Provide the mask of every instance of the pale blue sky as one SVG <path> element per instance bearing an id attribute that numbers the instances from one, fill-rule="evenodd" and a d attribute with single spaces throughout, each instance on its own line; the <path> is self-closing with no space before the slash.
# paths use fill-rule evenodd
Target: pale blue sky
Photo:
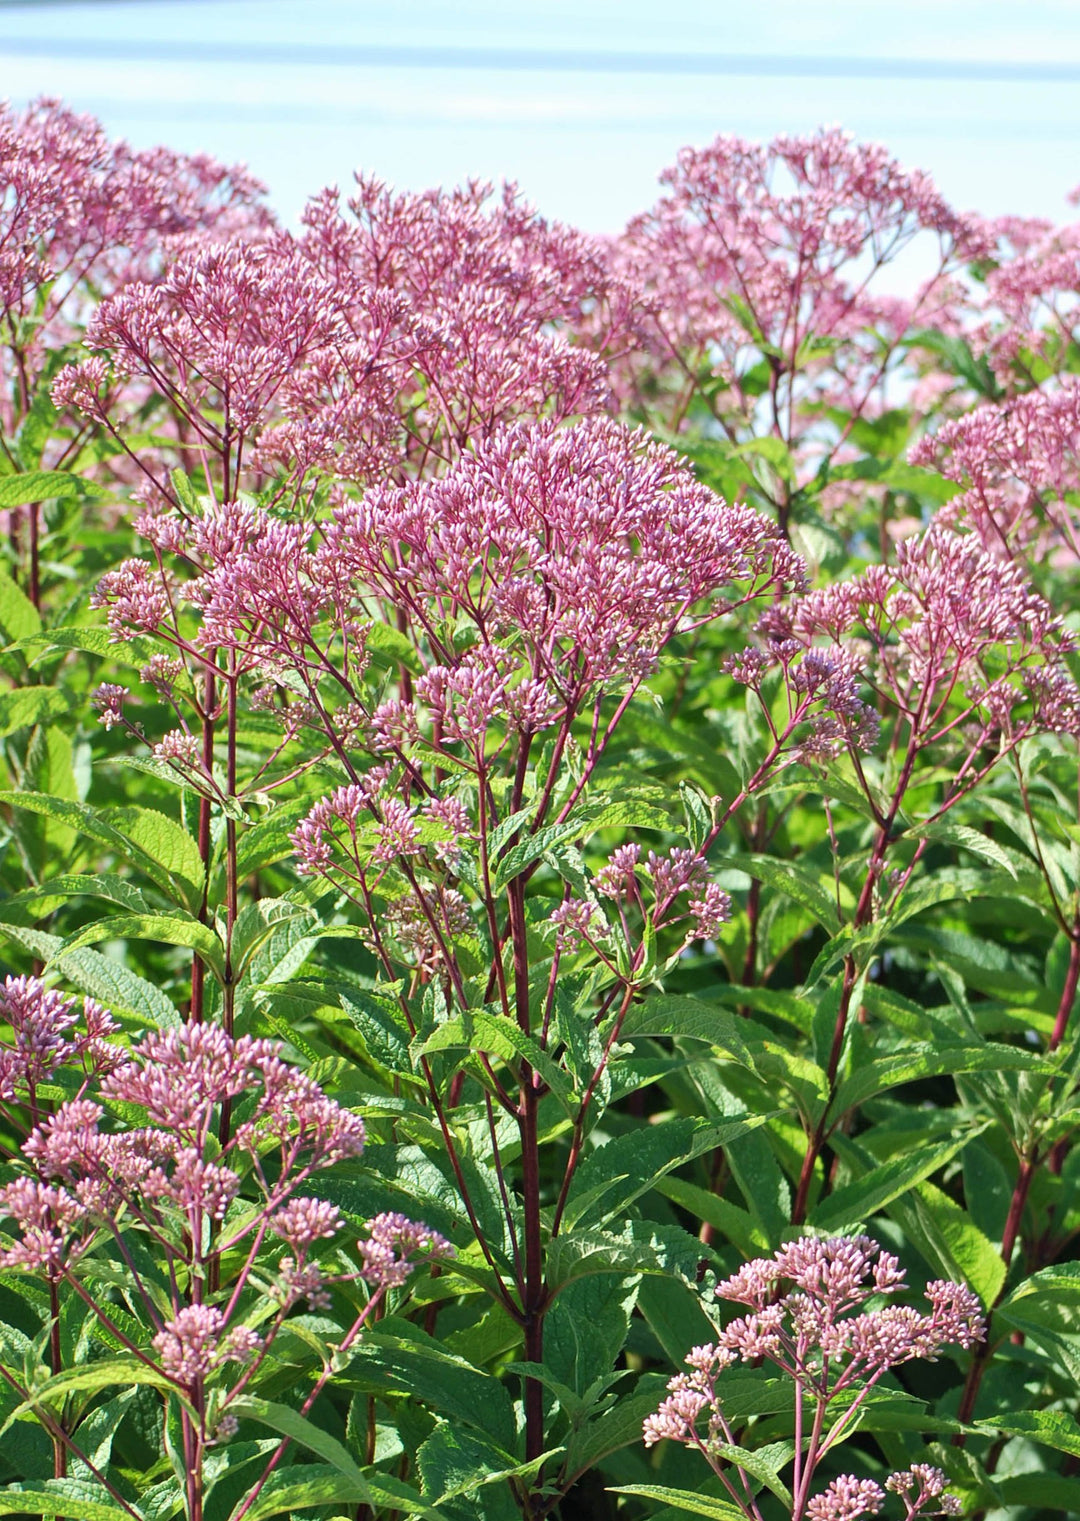
<path id="1" fill-rule="evenodd" d="M 706 3 L 646 0 L 539 0 L 531 6 L 487 0 L 412 0 L 408 4 L 352 0 L 119 0 L 112 4 L 0 2 L 0 93 L 18 102 L 48 92 L 99 115 L 110 131 L 141 145 L 159 141 L 251 163 L 287 220 L 294 218 L 307 193 L 330 181 L 347 185 L 357 165 L 410 189 L 474 176 L 515 178 L 541 209 L 595 231 L 610 231 L 653 199 L 656 175 L 684 142 L 703 142 L 725 129 L 757 138 L 839 121 L 859 136 L 885 142 L 903 162 L 927 168 L 960 208 L 1063 216 L 1065 193 L 1080 182 L 1080 0 L 710 0 Z M 909 59 L 938 77 L 904 78 Z M 687 71 L 696 58 L 714 71 Z"/>

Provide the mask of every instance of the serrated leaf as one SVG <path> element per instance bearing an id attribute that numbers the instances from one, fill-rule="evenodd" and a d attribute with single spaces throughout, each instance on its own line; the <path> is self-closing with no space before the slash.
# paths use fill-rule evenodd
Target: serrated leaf
<path id="1" fill-rule="evenodd" d="M 70 1479 L 14 1484 L 0 1490 L 0 1515 L 67 1517 L 72 1521 L 131 1521 L 140 1514 L 136 1508 L 125 1509 L 109 1501 L 96 1498 L 103 1493 L 100 1485 Z"/>
<path id="2" fill-rule="evenodd" d="M 656 1191 L 703 1222 L 707 1223 L 735 1245 L 743 1256 L 750 1258 L 759 1255 L 769 1255 L 769 1240 L 749 1212 L 702 1187 L 679 1177 L 666 1176 L 657 1180 Z"/>
<path id="3" fill-rule="evenodd" d="M 834 888 L 823 884 L 823 877 L 813 875 L 795 862 L 752 853 L 744 853 L 724 858 L 720 864 L 726 869 L 736 869 L 785 894 L 808 910 L 821 925 L 832 933 L 840 924 Z"/>
<path id="4" fill-rule="evenodd" d="M 1017 871 L 1011 855 L 1002 845 L 976 829 L 946 819 L 912 829 L 907 832 L 915 837 L 938 841 L 960 847 L 1003 869 L 1016 880 Z"/>
<path id="5" fill-rule="evenodd" d="M 140 869 L 173 901 L 177 901 L 178 885 L 186 908 L 197 907 L 201 899 L 201 864 L 196 843 L 173 821 L 153 810 L 129 809 L 119 811 L 128 829 L 122 831 L 110 819 L 88 805 L 70 799 L 27 791 L 1 791 L 0 803 L 57 820 L 118 854 Z M 157 845 L 157 850 L 148 847 L 148 843 Z"/>
<path id="6" fill-rule="evenodd" d="M 695 1274 L 704 1250 L 698 1240 L 678 1226 L 657 1224 L 647 1220 L 630 1221 L 620 1232 L 580 1229 L 554 1238 L 549 1245 L 547 1261 L 549 1287 L 553 1293 L 566 1284 L 594 1274 L 622 1275 L 656 1273 L 690 1277 Z"/>
<path id="7" fill-rule="evenodd" d="M 56 955 L 61 958 L 73 951 L 107 940 L 120 939 L 150 940 L 194 950 L 214 971 L 218 978 L 225 978 L 225 950 L 217 935 L 206 925 L 193 918 L 162 914 L 109 916 L 87 926 L 62 944 Z"/>
<path id="8" fill-rule="evenodd" d="M 102 495 L 102 489 L 81 476 L 58 470 L 34 470 L 0 478 L 0 510 L 50 500 L 86 495 Z"/>
<path id="9" fill-rule="evenodd" d="M 533 1478 L 545 1459 L 528 1464 L 519 1463 L 513 1456 L 474 1431 L 439 1420 L 433 1432 L 417 1450 L 417 1464 L 425 1493 L 436 1505 L 445 1506 L 448 1501 L 474 1495 L 477 1491 L 497 1482 L 504 1482 L 512 1477 Z M 511 1493 L 507 1490 L 504 1495 L 496 1494 L 486 1498 L 485 1516 L 490 1503 L 497 1509 L 500 1499 L 504 1499 L 510 1516 L 518 1515 Z"/>
<path id="10" fill-rule="evenodd" d="M 299 1512 L 318 1506 L 338 1504 L 354 1507 L 363 1504 L 374 1504 L 381 1515 L 395 1512 L 426 1517 L 430 1521 L 450 1521 L 439 1510 L 419 1498 L 414 1491 L 398 1480 L 374 1471 L 358 1480 L 324 1464 L 302 1464 L 289 1467 L 274 1474 L 250 1509 L 244 1510 L 244 1521 L 266 1521 L 272 1517 L 287 1515 L 294 1518 Z M 237 1517 L 244 1502 L 241 1497 L 230 1516 Z"/>
<path id="11" fill-rule="evenodd" d="M 355 1483 L 360 1492 L 361 1500 L 368 1500 L 370 1495 L 364 1475 L 343 1444 L 290 1406 L 258 1397 L 246 1395 L 230 1403 L 230 1410 L 239 1418 L 250 1419 L 275 1431 L 313 1452 L 331 1467 Z"/>
<path id="12" fill-rule="evenodd" d="M 440 1050 L 463 1049 L 467 1051 L 482 1051 L 508 1062 L 523 1060 L 529 1063 L 558 1098 L 568 1103 L 571 1096 L 571 1084 L 568 1076 L 531 1035 L 525 1034 L 514 1021 L 482 1009 L 468 1011 L 460 1016 L 443 1022 L 420 1044 L 414 1045 L 413 1054 L 416 1059 Z"/>
<path id="13" fill-rule="evenodd" d="M 287 923 L 298 924 L 309 929 L 319 923 L 313 910 L 305 905 L 294 903 L 287 899 L 264 898 L 248 904 L 241 910 L 234 923 L 231 947 L 233 975 L 238 978 L 242 976 L 254 954 L 273 933 L 275 929 Z"/>
<path id="14" fill-rule="evenodd" d="M 40 960 L 49 963 L 80 991 L 89 995 L 108 1007 L 126 1011 L 151 1024 L 164 1028 L 176 1026 L 181 1022 L 179 1014 L 167 996 L 156 986 L 119 963 L 88 948 L 58 954 L 63 944 L 63 938 L 21 926 L 0 924 L 0 933 L 22 945 Z"/>
<path id="15" fill-rule="evenodd" d="M 72 705 L 71 699 L 62 690 L 52 687 L 25 687 L 0 694 L 0 736 L 47 721 L 69 711 Z"/>
<path id="16" fill-rule="evenodd" d="M 617 1217 L 624 1217 L 631 1204 L 651 1189 L 662 1176 L 698 1156 L 722 1146 L 764 1124 L 767 1115 L 745 1115 L 739 1118 L 721 1121 L 703 1119 L 679 1118 L 639 1125 L 589 1154 L 577 1170 L 565 1215 L 565 1228 L 569 1230 L 585 1225 L 600 1226 Z M 598 1184 L 611 1184 L 602 1194 L 597 1194 Z M 577 1200 L 584 1201 L 580 1213 L 574 1208 Z"/>
<path id="17" fill-rule="evenodd" d="M 1073 1416 L 1063 1411 L 1039 1410 L 1017 1412 L 989 1420 L 980 1420 L 975 1423 L 979 1428 L 992 1434 L 998 1432 L 1021 1437 L 1075 1456 L 1080 1456 L 1080 1427 Z"/>
<path id="18" fill-rule="evenodd" d="M 410 1033 L 400 1008 L 389 999 L 359 990 L 339 993 L 340 1004 L 351 1022 L 359 1032 L 372 1059 L 392 1072 L 411 1075 L 413 1070 L 410 1054 Z"/>
<path id="19" fill-rule="evenodd" d="M 607 1493 L 629 1495 L 651 1500 L 678 1510 L 709 1518 L 713 1521 L 745 1521 L 745 1513 L 729 1502 L 705 1496 L 698 1492 L 689 1492 L 658 1485 L 636 1484 L 612 1487 Z"/>
<path id="20" fill-rule="evenodd" d="M 109 1388 L 143 1385 L 177 1394 L 175 1382 L 133 1356 L 98 1361 L 88 1366 L 67 1369 L 36 1386 L 32 1398 L 25 1400 L 9 1413 L 0 1429 L 0 1435 L 21 1415 L 56 1398 L 78 1391 L 92 1393 Z"/>
<path id="21" fill-rule="evenodd" d="M 363 1392 L 413 1395 L 420 1391 L 426 1405 L 450 1419 L 464 1422 L 487 1433 L 503 1450 L 514 1450 L 516 1430 L 510 1398 L 499 1380 L 446 1351 L 439 1343 L 409 1323 L 390 1317 L 380 1322 L 358 1343 L 348 1371 L 350 1385 Z"/>
<path id="22" fill-rule="evenodd" d="M 575 818 L 547 826 L 530 835 L 508 850 L 498 863 L 492 881 L 492 890 L 498 892 L 548 851 L 577 837 L 591 832 L 591 826 Z"/>
<path id="23" fill-rule="evenodd" d="M 836 1233 L 847 1227 L 862 1223 L 926 1179 L 953 1158 L 971 1138 L 967 1134 L 933 1146 L 924 1147 L 884 1163 L 878 1163 L 870 1174 L 838 1189 L 811 1211 L 810 1222 L 816 1230 Z"/>
<path id="24" fill-rule="evenodd" d="M 239 877 L 244 878 L 293 854 L 293 847 L 290 836 L 311 808 L 311 798 L 301 798 L 277 803 L 268 817 L 251 824 L 240 833 L 237 844 L 237 872 Z"/>
<path id="25" fill-rule="evenodd" d="M 652 995 L 640 1004 L 632 1006 L 624 1023 L 620 1038 L 629 1039 L 640 1036 L 681 1036 L 705 1041 L 723 1051 L 751 1070 L 755 1069 L 755 1060 L 745 1036 L 755 1028 L 750 1021 L 736 1018 L 726 1009 L 693 997 L 666 995 Z"/>
<path id="26" fill-rule="evenodd" d="M 1055 1068 L 1037 1053 L 1001 1044 L 989 1043 L 941 1048 L 926 1044 L 909 1046 L 902 1051 L 859 1066 L 839 1087 L 830 1106 L 831 1116 L 839 1117 L 876 1096 L 903 1084 L 929 1077 L 984 1071 L 1025 1070 L 1043 1070 L 1049 1075 Z"/>

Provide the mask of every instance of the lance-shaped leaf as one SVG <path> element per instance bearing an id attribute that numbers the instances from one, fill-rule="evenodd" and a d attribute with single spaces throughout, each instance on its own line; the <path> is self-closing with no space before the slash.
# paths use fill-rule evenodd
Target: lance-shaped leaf
<path id="1" fill-rule="evenodd" d="M 170 915 L 120 915 L 109 917 L 87 926 L 62 944 L 57 954 L 61 957 L 80 948 L 107 940 L 131 939 L 156 941 L 194 950 L 220 978 L 225 979 L 225 949 L 215 932 L 194 918 L 175 913 Z"/>
<path id="2" fill-rule="evenodd" d="M 683 1491 L 659 1485 L 638 1484 L 612 1487 L 608 1493 L 630 1495 L 653 1501 L 677 1510 L 708 1518 L 712 1521 L 745 1521 L 745 1513 L 730 1502 L 706 1496 L 698 1492 Z"/>
<path id="3" fill-rule="evenodd" d="M 696 1157 L 724 1145 L 765 1123 L 766 1115 L 747 1115 L 727 1120 L 680 1118 L 636 1126 L 589 1154 L 577 1170 L 565 1215 L 565 1228 L 599 1227 L 613 1220 L 622 1221 L 633 1202 L 654 1187 L 658 1179 Z M 602 1194 L 597 1193 L 600 1184 L 609 1184 Z"/>
<path id="4" fill-rule="evenodd" d="M 997 1043 L 974 1044 L 941 1048 L 928 1043 L 907 1045 L 903 1050 L 860 1065 L 839 1087 L 830 1106 L 830 1115 L 837 1119 L 868 1100 L 903 1084 L 931 1077 L 983 1071 L 1041 1070 L 1049 1077 L 1057 1068 L 1057 1063 L 1032 1051 Z"/>
<path id="5" fill-rule="evenodd" d="M 188 908 L 197 907 L 202 897 L 202 868 L 197 845 L 173 820 L 152 810 L 136 809 L 117 810 L 126 828 L 121 829 L 113 816 L 108 818 L 89 806 L 74 800 L 28 791 L 0 791 L 0 803 L 30 811 L 68 825 L 84 836 L 113 851 L 145 873 L 171 901 L 183 903 Z"/>
<path id="6" fill-rule="evenodd" d="M 868 1174 L 832 1193 L 812 1211 L 810 1223 L 817 1229 L 828 1232 L 837 1232 L 865 1221 L 936 1172 L 955 1156 L 972 1139 L 972 1134 L 966 1133 L 948 1141 L 920 1148 L 883 1163 L 876 1163 Z"/>
<path id="7" fill-rule="evenodd" d="M 569 1104 L 571 1096 L 571 1082 L 567 1073 L 558 1065 L 533 1036 L 526 1034 L 514 1021 L 485 1009 L 468 1011 L 439 1025 L 421 1044 L 413 1044 L 413 1055 L 416 1059 L 436 1051 L 459 1049 L 496 1056 L 507 1063 L 523 1059 L 536 1071 L 551 1090 L 565 1104 Z"/>
<path id="8" fill-rule="evenodd" d="M 180 1024 L 180 1016 L 169 998 L 155 985 L 116 961 L 88 948 L 63 951 L 63 937 L 22 926 L 0 924 L 0 933 L 21 945 L 39 959 L 49 964 L 76 988 L 110 1008 L 128 1012 L 149 1023 L 167 1028 Z"/>

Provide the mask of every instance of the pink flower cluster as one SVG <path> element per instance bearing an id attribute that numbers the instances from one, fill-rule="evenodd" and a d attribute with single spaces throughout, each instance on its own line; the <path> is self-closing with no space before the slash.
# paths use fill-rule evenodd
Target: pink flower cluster
<path id="1" fill-rule="evenodd" d="M 737 1482 L 727 1477 L 724 1447 L 737 1446 L 723 1408 L 722 1373 L 737 1362 L 771 1362 L 794 1383 L 796 1403 L 795 1513 L 818 1521 L 842 1521 L 879 1511 L 885 1494 L 875 1482 L 842 1475 L 812 1499 L 809 1485 L 820 1459 L 851 1430 L 855 1416 L 885 1372 L 916 1358 L 935 1359 L 948 1345 L 970 1350 L 985 1336 L 986 1324 L 980 1300 L 964 1285 L 943 1281 L 927 1283 L 928 1313 L 897 1303 L 867 1309 L 869 1301 L 902 1292 L 906 1279 L 898 1260 L 866 1236 L 827 1238 L 802 1237 L 779 1249 L 771 1258 L 753 1259 L 716 1287 L 716 1296 L 747 1307 L 748 1312 L 728 1322 L 714 1344 L 696 1347 L 686 1356 L 687 1371 L 670 1380 L 668 1396 L 643 1425 L 646 1446 L 670 1439 L 702 1452 L 746 1515 L 756 1515 L 744 1472 Z M 938 1470 L 919 1465 L 890 1477 L 886 1487 L 904 1496 L 908 1514 L 957 1514 L 955 1499 L 943 1495 L 944 1477 Z M 808 1448 L 803 1452 L 803 1406 L 808 1400 L 817 1411 Z M 844 1397 L 829 1420 L 827 1411 L 838 1395 Z"/>
<path id="2" fill-rule="evenodd" d="M 912 463 L 935 469 L 962 488 L 936 516 L 939 523 L 974 533 L 990 554 L 1002 559 L 1022 557 L 1072 567 L 1080 556 L 1080 526 L 1074 499 L 1080 484 L 1080 385 L 1070 377 L 1054 390 L 1034 390 L 996 405 L 984 405 L 946 423 L 918 443 L 911 453 Z"/>
<path id="3" fill-rule="evenodd" d="M 402 302 L 420 327 L 413 372 L 403 383 L 402 402 L 409 412 L 410 465 L 421 472 L 445 462 L 515 418 L 549 416 L 557 420 L 603 410 L 608 402 L 608 381 L 600 358 L 554 331 L 588 322 L 592 342 L 604 349 L 617 340 L 633 307 L 633 288 L 613 274 L 602 246 L 569 228 L 548 222 L 522 201 L 511 184 L 494 197 L 491 186 L 474 182 L 456 191 L 396 195 L 377 179 L 360 176 L 345 211 L 335 189 L 314 198 L 305 211 L 302 247 L 317 269 L 345 293 L 351 321 L 362 320 L 371 295 Z"/>
<path id="4" fill-rule="evenodd" d="M 364 1143 L 364 1122 L 332 1101 L 309 1077 L 281 1061 L 279 1044 L 246 1036 L 233 1039 L 217 1026 L 189 1024 L 166 1032 L 152 1032 L 126 1054 L 115 1045 L 99 1085 L 102 1098 L 135 1105 L 147 1115 L 148 1125 L 127 1130 L 103 1129 L 103 1106 L 86 1096 L 67 1101 L 33 1129 L 22 1150 L 35 1178 L 20 1178 L 0 1191 L 0 1201 L 23 1232 L 0 1262 L 56 1272 L 77 1233 L 82 1251 L 103 1227 L 113 1230 L 126 1208 L 145 1225 L 164 1229 L 168 1220 L 180 1221 L 201 1240 L 204 1220 L 223 1222 L 248 1173 L 254 1173 L 266 1213 L 278 1210 L 313 1172 L 360 1153 Z M 224 1151 L 217 1145 L 214 1128 L 222 1104 L 244 1098 L 241 1119 Z M 53 1007 L 52 1036 L 67 1029 L 66 1003 Z M 47 1045 L 50 1065 L 72 1058 L 75 1048 Z M 276 1147 L 276 1167 L 265 1165 Z"/>
<path id="5" fill-rule="evenodd" d="M 912 724 L 920 743 L 929 743 L 965 725 L 980 737 L 1002 732 L 1011 743 L 1032 730 L 1076 732 L 1078 708 L 1075 685 L 1064 662 L 1071 640 L 1045 600 L 1033 590 L 1020 566 L 995 559 L 970 535 L 958 535 L 939 525 L 898 545 L 895 566 L 875 565 L 851 580 L 824 586 L 795 601 L 790 610 L 774 610 L 761 626 L 780 653 L 824 639 L 838 662 L 860 657 L 866 682 Z"/>
<path id="6" fill-rule="evenodd" d="M 9 438 L 15 433 L 19 415 L 29 407 L 48 352 L 72 340 L 100 290 L 112 290 L 136 279 L 151 279 L 172 249 L 205 234 L 261 236 L 272 220 L 262 204 L 263 187 L 240 168 L 227 168 L 202 155 L 186 156 L 163 148 L 135 151 L 122 142 L 111 143 L 93 117 L 76 115 L 54 100 L 41 99 L 19 113 L 6 104 L 0 111 L 0 312 L 5 318 L 0 364 L 5 375 L 0 417 Z"/>
<path id="7" fill-rule="evenodd" d="M 810 463 L 815 454 L 831 454 L 845 439 L 822 430 L 825 407 L 842 406 L 856 419 L 871 407 L 902 335 L 919 325 L 953 326 L 951 277 L 968 260 L 991 249 L 994 237 L 978 220 L 955 215 L 924 174 L 906 172 L 879 146 L 856 143 L 838 129 L 825 129 L 809 137 L 781 136 L 765 147 L 726 134 L 705 148 L 686 148 L 661 178 L 668 191 L 652 210 L 631 222 L 615 253 L 627 271 L 647 270 L 651 317 L 642 324 L 644 343 L 631 350 L 617 372 L 628 402 L 649 412 L 666 405 L 668 424 L 679 428 L 693 408 L 710 410 L 730 438 L 771 434 Z M 910 301 L 899 303 L 877 295 L 877 275 L 919 236 L 937 248 L 934 272 Z"/>
<path id="8" fill-rule="evenodd" d="M 90 1069 L 105 1070 L 116 1050 L 107 1043 L 117 1028 L 114 1020 L 94 999 L 86 998 L 83 1004 L 83 1029 L 78 1031 L 73 999 L 47 986 L 38 978 L 8 976 L 0 987 L 0 1024 L 11 1030 L 10 1042 L 0 1038 L 0 1102 L 25 1101 L 60 1066 L 81 1059 Z"/>

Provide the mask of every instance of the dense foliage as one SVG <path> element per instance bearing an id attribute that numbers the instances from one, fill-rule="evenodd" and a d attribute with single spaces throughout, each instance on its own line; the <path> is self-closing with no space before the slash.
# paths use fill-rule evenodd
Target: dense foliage
<path id="1" fill-rule="evenodd" d="M 833 130 L 760 148 L 731 138 L 680 154 L 654 207 L 606 242 L 544 220 L 508 187 L 397 195 L 372 178 L 313 198 L 295 235 L 280 229 L 251 178 L 205 159 L 111 144 L 95 123 L 48 102 L 0 116 L 0 669 L 0 928 L 11 973 L 0 990 L 0 1514 L 94 1521 L 674 1518 L 763 1521 L 956 1514 L 1038 1521 L 1080 1511 L 1080 1070 L 1080 701 L 1072 632 L 1080 607 L 1080 226 L 957 215 L 927 180 Z M 927 272 L 907 297 L 888 286 L 901 252 Z"/>

